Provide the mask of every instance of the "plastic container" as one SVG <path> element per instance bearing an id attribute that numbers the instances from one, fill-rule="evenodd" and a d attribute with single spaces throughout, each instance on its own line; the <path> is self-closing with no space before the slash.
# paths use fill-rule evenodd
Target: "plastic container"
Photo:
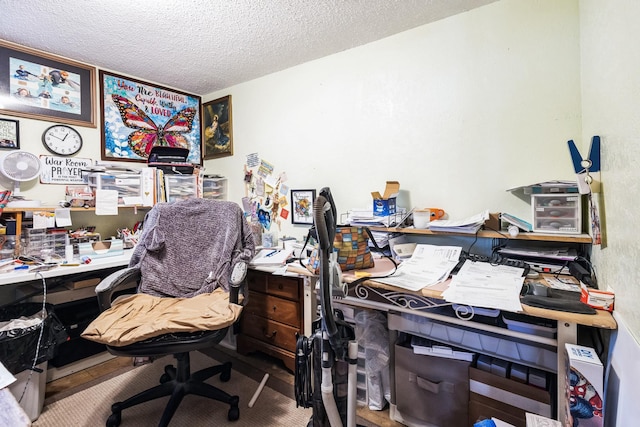
<path id="1" fill-rule="evenodd" d="M 572 234 L 582 234 L 582 200 L 580 194 L 570 193 L 565 194 L 535 194 L 531 195 L 531 201 L 533 212 L 533 232 L 553 233 Z"/>
<path id="2" fill-rule="evenodd" d="M 46 387 L 47 367 L 48 363 L 45 361 L 35 367 L 43 372 L 25 370 L 15 375 L 16 381 L 8 387 L 14 396 L 31 421 L 35 421 L 39 416 L 43 409 Z"/>

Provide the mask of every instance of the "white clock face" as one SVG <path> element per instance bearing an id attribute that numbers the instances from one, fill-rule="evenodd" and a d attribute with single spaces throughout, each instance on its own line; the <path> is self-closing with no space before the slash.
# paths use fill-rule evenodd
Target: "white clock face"
<path id="1" fill-rule="evenodd" d="M 47 129 L 44 133 L 42 138 L 44 146 L 51 152 L 58 155 L 69 156 L 78 152 L 82 146 L 82 137 L 76 130 L 68 126 L 62 125 L 54 125 Z"/>

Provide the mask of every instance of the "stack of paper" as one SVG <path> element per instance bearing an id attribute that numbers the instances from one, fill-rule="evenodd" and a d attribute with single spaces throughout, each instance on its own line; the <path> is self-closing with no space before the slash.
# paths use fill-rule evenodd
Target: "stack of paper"
<path id="1" fill-rule="evenodd" d="M 444 246 L 417 244 L 410 258 L 404 261 L 398 267 L 396 271 L 392 276 L 384 278 L 377 278 L 376 281 L 414 291 L 418 291 L 424 287 L 434 285 L 447 279 L 453 269 L 458 263 L 461 251 L 461 247 Z"/>
<path id="2" fill-rule="evenodd" d="M 447 346 L 434 344 L 431 340 L 421 337 L 413 336 L 411 340 L 411 344 L 414 354 L 428 355 L 446 358 L 469 361 L 473 361 L 475 353 L 472 352 L 460 351 Z"/>
<path id="3" fill-rule="evenodd" d="M 428 228 L 433 231 L 446 232 L 452 232 L 474 234 L 481 228 L 485 221 L 489 219 L 489 213 L 487 209 L 483 212 L 462 220 L 436 220 L 432 221 L 428 224 Z"/>
<path id="4" fill-rule="evenodd" d="M 348 212 L 346 222 L 344 223 L 355 226 L 370 226 L 391 227 L 402 223 L 407 218 L 408 214 L 405 208 L 397 208 L 397 213 L 392 215 L 384 216 L 376 216 L 371 209 L 353 209 Z"/>
<path id="5" fill-rule="evenodd" d="M 452 279 L 447 290 L 442 293 L 442 297 L 449 302 L 473 306 L 499 309 L 514 312 L 523 311 L 520 302 L 520 293 L 524 280 L 523 269 L 504 265 L 494 265 L 489 263 L 472 261 L 467 260 L 456 275 Z"/>

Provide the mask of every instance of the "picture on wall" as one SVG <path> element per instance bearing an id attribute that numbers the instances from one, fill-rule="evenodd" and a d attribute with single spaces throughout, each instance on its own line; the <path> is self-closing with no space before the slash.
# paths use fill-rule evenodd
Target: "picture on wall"
<path id="1" fill-rule="evenodd" d="M 5 119 L 0 119 L 0 148 L 18 149 L 20 148 L 19 133 L 19 123 L 17 120 Z"/>
<path id="2" fill-rule="evenodd" d="M 151 149 L 155 146 L 163 146 L 185 148 L 189 149 L 188 162 L 195 164 L 202 164 L 200 107 L 201 97 L 123 76 L 100 70 L 100 104 L 102 116 L 102 159 L 137 162 L 147 162 Z"/>
<path id="3" fill-rule="evenodd" d="M 0 41 L 0 113 L 10 115 L 87 127 L 96 127 L 95 118 L 95 68 L 73 61 L 4 41 Z"/>
<path id="4" fill-rule="evenodd" d="M 233 155 L 232 117 L 231 108 L 231 95 L 226 96 L 203 104 L 204 124 L 204 159 L 210 159 L 229 156 Z"/>
<path id="5" fill-rule="evenodd" d="M 310 190 L 291 190 L 292 215 L 291 216 L 292 224 L 311 225 L 313 224 L 313 206 L 316 195 L 316 191 L 312 189 Z"/>

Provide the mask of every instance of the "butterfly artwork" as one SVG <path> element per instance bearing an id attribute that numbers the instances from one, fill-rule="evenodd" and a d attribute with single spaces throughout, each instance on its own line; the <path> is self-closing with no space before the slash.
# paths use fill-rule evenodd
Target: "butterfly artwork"
<path id="1" fill-rule="evenodd" d="M 119 111 L 123 124 L 127 127 L 136 130 L 128 135 L 128 142 L 129 146 L 134 153 L 144 158 L 148 158 L 151 150 L 154 146 L 166 146 L 190 149 L 190 145 L 189 141 L 185 135 L 190 133 L 193 127 L 193 123 L 197 113 L 197 109 L 192 107 L 188 107 L 181 110 L 176 113 L 161 127 L 156 124 L 142 109 L 125 97 L 113 93 L 111 96 Z"/>

